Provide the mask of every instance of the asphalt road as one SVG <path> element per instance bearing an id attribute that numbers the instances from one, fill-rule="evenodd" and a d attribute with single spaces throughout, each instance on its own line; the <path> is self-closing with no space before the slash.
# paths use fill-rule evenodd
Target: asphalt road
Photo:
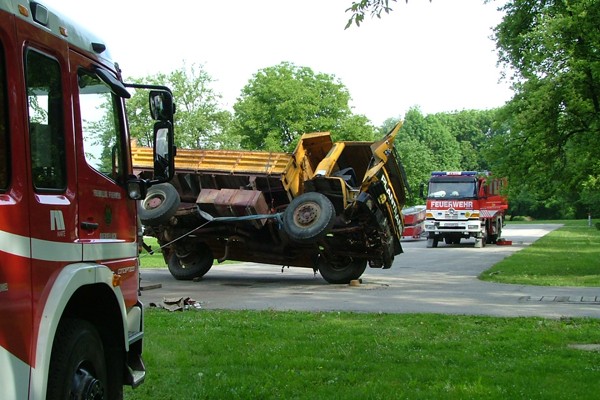
<path id="1" fill-rule="evenodd" d="M 438 248 L 427 248 L 425 239 L 403 242 L 404 253 L 397 256 L 391 269 L 385 270 L 367 268 L 359 286 L 329 284 L 311 270 L 303 268 L 283 268 L 279 266 L 247 263 L 215 265 L 200 281 L 176 281 L 166 269 L 142 269 L 142 302 L 146 305 L 154 304 L 163 305 L 165 298 L 188 297 L 198 302 L 202 309 L 224 309 L 340 311 L 398 313 L 432 313 L 499 316 L 584 317 L 600 318 L 600 288 L 564 287 L 549 287 L 488 283 L 476 279 L 479 274 L 507 256 L 525 247 L 560 225 L 541 224 L 537 225 L 506 225 L 502 237 L 513 242 L 510 246 L 489 245 L 482 249 L 473 248 L 474 241 L 465 241 L 460 245 L 447 245 L 440 243 Z"/>

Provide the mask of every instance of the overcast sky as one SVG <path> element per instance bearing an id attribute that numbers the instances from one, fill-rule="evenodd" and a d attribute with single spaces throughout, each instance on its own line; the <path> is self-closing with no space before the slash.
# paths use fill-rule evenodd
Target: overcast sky
<path id="1" fill-rule="evenodd" d="M 503 17 L 496 9 L 505 1 L 499 0 L 486 4 L 481 0 L 416 0 L 391 2 L 394 12 L 379 19 L 368 17 L 360 27 L 343 28 L 351 15 L 345 12 L 353 0 L 119 0 L 40 0 L 79 22 L 105 40 L 113 57 L 120 65 L 126 77 L 138 77 L 176 70 L 184 64 L 201 64 L 214 80 L 213 89 L 223 96 L 223 108 L 231 109 L 242 88 L 258 70 L 286 61 L 310 68 L 314 71 L 334 75 L 347 87 L 352 98 L 353 112 L 367 116 L 377 126 L 390 117 L 402 117 L 411 106 L 419 106 L 424 113 L 447 112 L 468 109 L 488 109 L 503 105 L 512 95 L 507 82 L 501 82 L 494 42 L 490 38 L 493 28 Z"/>

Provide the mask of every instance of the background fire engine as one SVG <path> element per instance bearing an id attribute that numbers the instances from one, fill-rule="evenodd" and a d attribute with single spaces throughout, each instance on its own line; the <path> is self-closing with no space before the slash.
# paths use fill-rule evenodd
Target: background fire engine
<path id="1" fill-rule="evenodd" d="M 448 244 L 459 244 L 461 239 L 475 238 L 475 247 L 483 247 L 487 243 L 496 243 L 501 237 L 501 232 L 504 225 L 505 213 L 508 206 L 507 201 L 502 192 L 506 186 L 506 180 L 502 178 L 495 178 L 488 172 L 464 171 L 437 171 L 432 173 L 429 181 L 426 208 L 425 230 L 427 235 L 427 247 L 437 247 L 439 240 L 443 240 Z"/>

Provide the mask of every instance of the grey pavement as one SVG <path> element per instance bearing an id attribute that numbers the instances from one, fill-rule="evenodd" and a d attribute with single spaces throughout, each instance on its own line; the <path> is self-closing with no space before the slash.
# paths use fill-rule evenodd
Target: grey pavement
<path id="1" fill-rule="evenodd" d="M 483 282 L 476 277 L 500 260 L 529 245 L 542 236 L 561 226 L 556 224 L 509 225 L 503 231 L 503 238 L 513 241 L 511 246 L 488 245 L 484 248 L 473 248 L 473 240 L 450 246 L 440 243 L 439 248 L 427 248 L 425 239 L 403 242 L 404 253 L 397 256 L 391 269 L 385 270 L 367 268 L 358 286 L 329 284 L 310 269 L 249 263 L 217 264 L 199 281 L 176 281 L 166 269 L 142 269 L 142 301 L 146 304 L 162 304 L 164 298 L 189 297 L 199 302 L 203 309 L 226 309 L 334 311 L 401 313 L 431 313 L 504 316 L 536 316 L 552 318 L 569 317 L 585 317 L 600 318 L 600 288 L 514 285 Z"/>

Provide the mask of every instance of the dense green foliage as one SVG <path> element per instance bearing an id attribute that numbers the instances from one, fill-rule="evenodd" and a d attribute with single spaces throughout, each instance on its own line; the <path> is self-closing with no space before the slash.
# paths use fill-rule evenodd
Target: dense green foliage
<path id="1" fill-rule="evenodd" d="M 472 316 L 297 312 L 196 310 L 172 313 L 162 310 L 147 310 L 145 321 L 144 357 L 148 372 L 145 383 L 134 390 L 126 388 L 126 399 L 468 399 L 590 399 L 600 388 L 598 378 L 598 351 L 581 351 L 571 345 L 599 343 L 600 320 L 594 319 L 497 318 Z"/>
<path id="2" fill-rule="evenodd" d="M 240 97 L 234 106 L 234 133 L 242 138 L 242 147 L 246 149 L 276 151 L 292 151 L 301 135 L 310 132 L 331 132 L 334 140 L 373 140 L 374 129 L 368 122 L 366 117 L 352 114 L 349 103 L 350 95 L 344 85 L 332 75 L 313 72 L 309 67 L 301 67 L 285 62 L 278 65 L 258 71 L 242 90 Z"/>
<path id="3" fill-rule="evenodd" d="M 515 205 L 529 210 L 537 209 L 537 217 L 585 217 L 589 211 L 594 215 L 600 213 L 600 77 L 600 30 L 597 25 L 600 20 L 600 0 L 578 0 L 566 2 L 562 0 L 531 1 L 527 0 L 512 0 L 503 7 L 507 14 L 495 31 L 501 61 L 513 72 L 515 94 L 513 100 L 499 113 L 498 123 L 505 127 L 504 133 L 495 137 L 487 156 L 495 161 L 496 169 L 508 175 L 512 187 L 511 196 Z"/>
<path id="4" fill-rule="evenodd" d="M 410 188 L 409 199 L 409 204 L 419 204 L 424 201 L 419 196 L 419 187 L 421 183 L 427 182 L 432 171 L 441 170 L 468 170 L 483 171 L 489 169 L 490 164 L 483 156 L 483 151 L 494 134 L 493 125 L 496 110 L 467 110 L 451 113 L 443 113 L 423 115 L 418 108 L 412 108 L 406 114 L 403 120 L 403 125 L 396 139 L 396 146 L 405 168 Z M 397 119 L 389 119 L 383 124 L 382 133 L 394 125 Z"/>

